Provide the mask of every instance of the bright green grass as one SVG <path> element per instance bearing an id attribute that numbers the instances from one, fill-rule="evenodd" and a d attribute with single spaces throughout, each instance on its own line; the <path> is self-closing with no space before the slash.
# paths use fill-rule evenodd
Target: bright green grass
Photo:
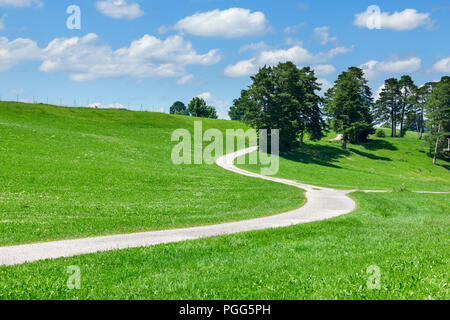
<path id="1" fill-rule="evenodd" d="M 400 193 L 380 194 L 355 193 L 354 197 L 359 201 L 360 207 L 353 213 L 330 220 L 280 229 L 251 232 L 146 248 L 101 253 L 11 267 L 0 267 L 0 299 L 449 299 L 449 234 L 450 226 L 448 205 L 450 201 L 450 195 Z M 67 266 L 78 265 L 81 270 L 81 290 L 69 291 L 66 285 L 68 277 Z M 373 264 L 381 269 L 381 290 L 367 290 L 367 268 Z"/>
<path id="2" fill-rule="evenodd" d="M 300 207 L 304 200 L 301 190 L 278 184 L 245 177 L 226 171 L 215 165 L 173 165 L 170 158 L 173 144 L 170 140 L 173 130 L 180 128 L 193 129 L 193 118 L 155 113 L 56 107 L 52 106 L 0 102 L 0 246 L 49 240 L 84 237 L 97 235 L 125 233 L 211 224 L 273 214 Z M 220 130 L 242 128 L 239 122 L 202 119 L 204 129 L 215 128 Z"/>
<path id="3" fill-rule="evenodd" d="M 359 145 L 350 145 L 348 150 L 342 149 L 339 141 L 329 141 L 336 136 L 331 134 L 320 142 L 308 142 L 296 151 L 281 154 L 280 161 L 280 169 L 277 176 L 315 185 L 343 189 L 351 189 L 355 188 L 366 189 L 400 190 L 404 189 L 421 191 L 450 191 L 450 163 L 443 161 L 439 161 L 440 165 L 434 166 L 431 159 L 425 155 L 428 147 L 423 140 L 417 140 L 417 134 L 409 132 L 405 138 L 377 138 L 373 136 L 370 142 Z M 252 171 L 259 172 L 259 165 L 240 165 L 239 167 Z"/>

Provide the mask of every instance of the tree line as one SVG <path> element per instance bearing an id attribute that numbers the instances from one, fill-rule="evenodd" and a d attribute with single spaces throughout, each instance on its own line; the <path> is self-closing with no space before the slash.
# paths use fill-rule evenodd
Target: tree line
<path id="1" fill-rule="evenodd" d="M 180 115 L 184 115 L 189 116 L 216 119 L 218 118 L 217 112 L 215 108 L 211 106 L 207 106 L 206 102 L 203 98 L 195 97 L 190 102 L 186 108 L 184 103 L 180 101 L 176 101 L 170 108 L 170 114 Z"/>
<path id="2" fill-rule="evenodd" d="M 445 76 L 438 82 L 431 82 L 419 87 L 415 85 L 411 77 L 406 75 L 397 80 L 396 78 L 387 79 L 378 99 L 374 101 L 372 93 L 362 69 L 353 66 L 339 75 L 333 86 L 321 98 L 317 93 L 322 88 L 311 67 L 297 68 L 291 61 L 273 66 L 263 66 L 251 79 L 251 85 L 241 92 L 240 98 L 234 100 L 228 116 L 233 120 L 238 120 L 258 129 L 280 129 L 280 150 L 287 151 L 302 145 L 306 135 L 311 140 L 320 140 L 330 128 L 342 136 L 342 148 L 347 148 L 347 143 L 365 143 L 370 135 L 376 133 L 375 124 L 391 128 L 391 137 L 404 137 L 407 130 L 417 131 L 420 140 L 427 131 L 430 150 L 435 162 L 437 157 L 445 157 L 444 146 L 450 136 L 450 77 Z"/>

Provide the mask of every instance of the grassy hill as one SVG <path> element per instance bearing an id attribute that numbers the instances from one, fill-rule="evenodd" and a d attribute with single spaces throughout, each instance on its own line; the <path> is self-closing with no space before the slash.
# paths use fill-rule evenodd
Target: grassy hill
<path id="1" fill-rule="evenodd" d="M 355 193 L 351 195 L 358 203 L 358 209 L 350 214 L 326 221 L 272 230 L 264 230 L 144 248 L 107 252 L 0 268 L 0 299 L 449 299 L 449 264 L 450 194 L 416 194 L 406 190 L 450 191 L 450 177 L 447 163 L 434 167 L 424 152 L 427 148 L 411 134 L 404 139 L 376 138 L 366 145 L 351 145 L 348 151 L 342 150 L 331 134 L 327 139 L 307 145 L 297 151 L 282 155 L 279 176 L 317 185 L 340 188 L 389 189 L 391 193 Z M 158 114 L 110 110 L 73 109 L 6 103 L 2 103 L 0 109 L 0 245 L 48 239 L 203 224 L 273 213 L 300 205 L 304 198 L 297 189 L 229 173 L 215 166 L 171 166 L 169 134 L 176 127 L 192 128 L 192 119 Z M 81 290 L 68 290 L 67 285 L 67 266 L 81 267 Z M 367 286 L 369 266 L 377 266 L 381 272 L 380 289 L 371 290 Z M 205 120 L 204 127 L 241 127 L 237 122 Z M 258 166 L 244 166 L 248 169 L 258 170 Z"/>
<path id="2" fill-rule="evenodd" d="M 450 192 L 450 163 L 443 161 L 439 161 L 439 165 L 435 166 L 426 154 L 428 147 L 425 141 L 417 139 L 417 134 L 410 132 L 403 138 L 378 138 L 373 135 L 368 143 L 357 145 L 349 145 L 348 150 L 342 149 L 339 141 L 330 141 L 336 136 L 331 133 L 319 142 L 308 142 L 298 150 L 280 154 L 280 170 L 277 176 L 300 181 L 309 184 L 340 189 L 399 190 L 434 191 Z M 243 165 L 239 167 L 252 171 L 259 172 L 259 165 Z"/>
<path id="3" fill-rule="evenodd" d="M 181 127 L 193 131 L 193 118 L 156 113 L 78 108 L 64 108 L 46 105 L 0 102 L 0 246 L 49 240 L 134 232 L 211 224 L 273 214 L 300 207 L 304 199 L 301 190 L 278 184 L 244 177 L 228 172 L 214 165 L 173 165 L 171 161 L 171 150 L 174 143 L 170 142 L 172 131 Z M 212 127 L 221 130 L 244 127 L 238 122 L 203 119 L 204 130 Z"/>

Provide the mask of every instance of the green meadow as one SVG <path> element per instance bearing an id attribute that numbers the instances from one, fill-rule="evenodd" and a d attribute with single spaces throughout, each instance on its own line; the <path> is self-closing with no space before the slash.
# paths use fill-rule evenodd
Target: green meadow
<path id="1" fill-rule="evenodd" d="M 278 184 L 240 176 L 226 171 L 215 165 L 174 165 L 171 160 L 171 149 L 178 142 L 171 142 L 171 135 L 174 130 L 181 128 L 193 131 L 194 118 L 156 113 L 78 108 L 64 108 L 45 105 L 0 102 L 0 246 L 54 240 L 195 226 L 240 220 L 278 213 L 300 207 L 305 200 L 301 190 Z M 221 130 L 244 128 L 239 122 L 203 119 L 203 129 L 214 128 Z"/>
<path id="2" fill-rule="evenodd" d="M 449 163 L 441 162 L 435 167 L 426 153 L 428 146 L 411 133 L 405 138 L 371 138 L 370 143 L 350 146 L 347 151 L 341 149 L 338 142 L 330 141 L 336 135 L 330 134 L 320 142 L 308 142 L 297 150 L 280 155 L 280 168 L 278 176 L 320 186 L 344 189 L 387 189 L 389 193 L 351 193 L 359 206 L 353 213 L 330 220 L 278 229 L 257 231 L 151 247 L 106 252 L 0 268 L 0 299 L 449 299 L 449 266 L 450 194 L 417 194 L 411 190 L 450 191 Z M 173 165 L 170 158 L 171 149 L 170 134 L 177 128 L 193 129 L 193 118 L 155 113 L 56 107 L 1 102 L 0 109 L 0 246 L 50 240 L 194 226 L 238 220 L 278 213 L 302 206 L 304 199 L 302 191 L 296 188 L 230 173 L 214 165 Z M 81 290 L 70 290 L 67 286 L 68 266 L 79 266 L 81 273 Z M 216 128 L 221 130 L 245 127 L 238 122 L 203 119 L 203 129 Z M 368 287 L 372 266 L 380 270 L 380 287 L 375 289 Z M 257 172 L 259 165 L 243 165 L 245 169 Z"/>
<path id="3" fill-rule="evenodd" d="M 331 133 L 325 138 L 318 142 L 307 142 L 301 147 L 290 152 L 281 153 L 279 158 L 280 164 L 280 169 L 277 176 L 300 181 L 307 184 L 339 189 L 384 190 L 435 191 L 450 192 L 450 163 L 443 161 L 438 161 L 438 165 L 433 165 L 432 160 L 426 155 L 429 150 L 429 146 L 425 140 L 418 140 L 416 133 L 408 132 L 404 138 L 378 138 L 372 135 L 369 142 L 357 145 L 349 145 L 347 150 L 342 149 L 340 141 L 331 141 L 336 135 Z M 238 166 L 247 170 L 256 172 L 260 171 L 260 166 L 248 164 Z M 387 129 L 386 135 L 390 134 Z"/>

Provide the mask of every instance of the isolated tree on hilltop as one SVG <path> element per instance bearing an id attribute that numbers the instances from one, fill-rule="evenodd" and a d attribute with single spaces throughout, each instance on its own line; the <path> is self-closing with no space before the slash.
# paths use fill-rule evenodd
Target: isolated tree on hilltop
<path id="1" fill-rule="evenodd" d="M 207 105 L 205 100 L 201 98 L 197 97 L 194 97 L 190 102 L 188 106 L 188 111 L 191 116 L 196 117 L 210 118 L 217 119 L 217 114 L 216 109 L 212 107 Z"/>
<path id="2" fill-rule="evenodd" d="M 354 143 L 365 142 L 370 134 L 375 133 L 371 111 L 373 105 L 373 101 L 371 91 L 367 84 L 363 71 L 359 68 L 355 67 L 350 67 L 347 71 L 340 74 L 333 87 L 326 92 L 325 107 L 326 112 L 330 119 L 331 126 L 337 133 L 342 134 L 342 147 L 346 150 L 348 142 Z"/>
<path id="3" fill-rule="evenodd" d="M 184 103 L 179 101 L 176 101 L 170 108 L 170 114 L 183 115 L 189 115 L 189 113 Z"/>

